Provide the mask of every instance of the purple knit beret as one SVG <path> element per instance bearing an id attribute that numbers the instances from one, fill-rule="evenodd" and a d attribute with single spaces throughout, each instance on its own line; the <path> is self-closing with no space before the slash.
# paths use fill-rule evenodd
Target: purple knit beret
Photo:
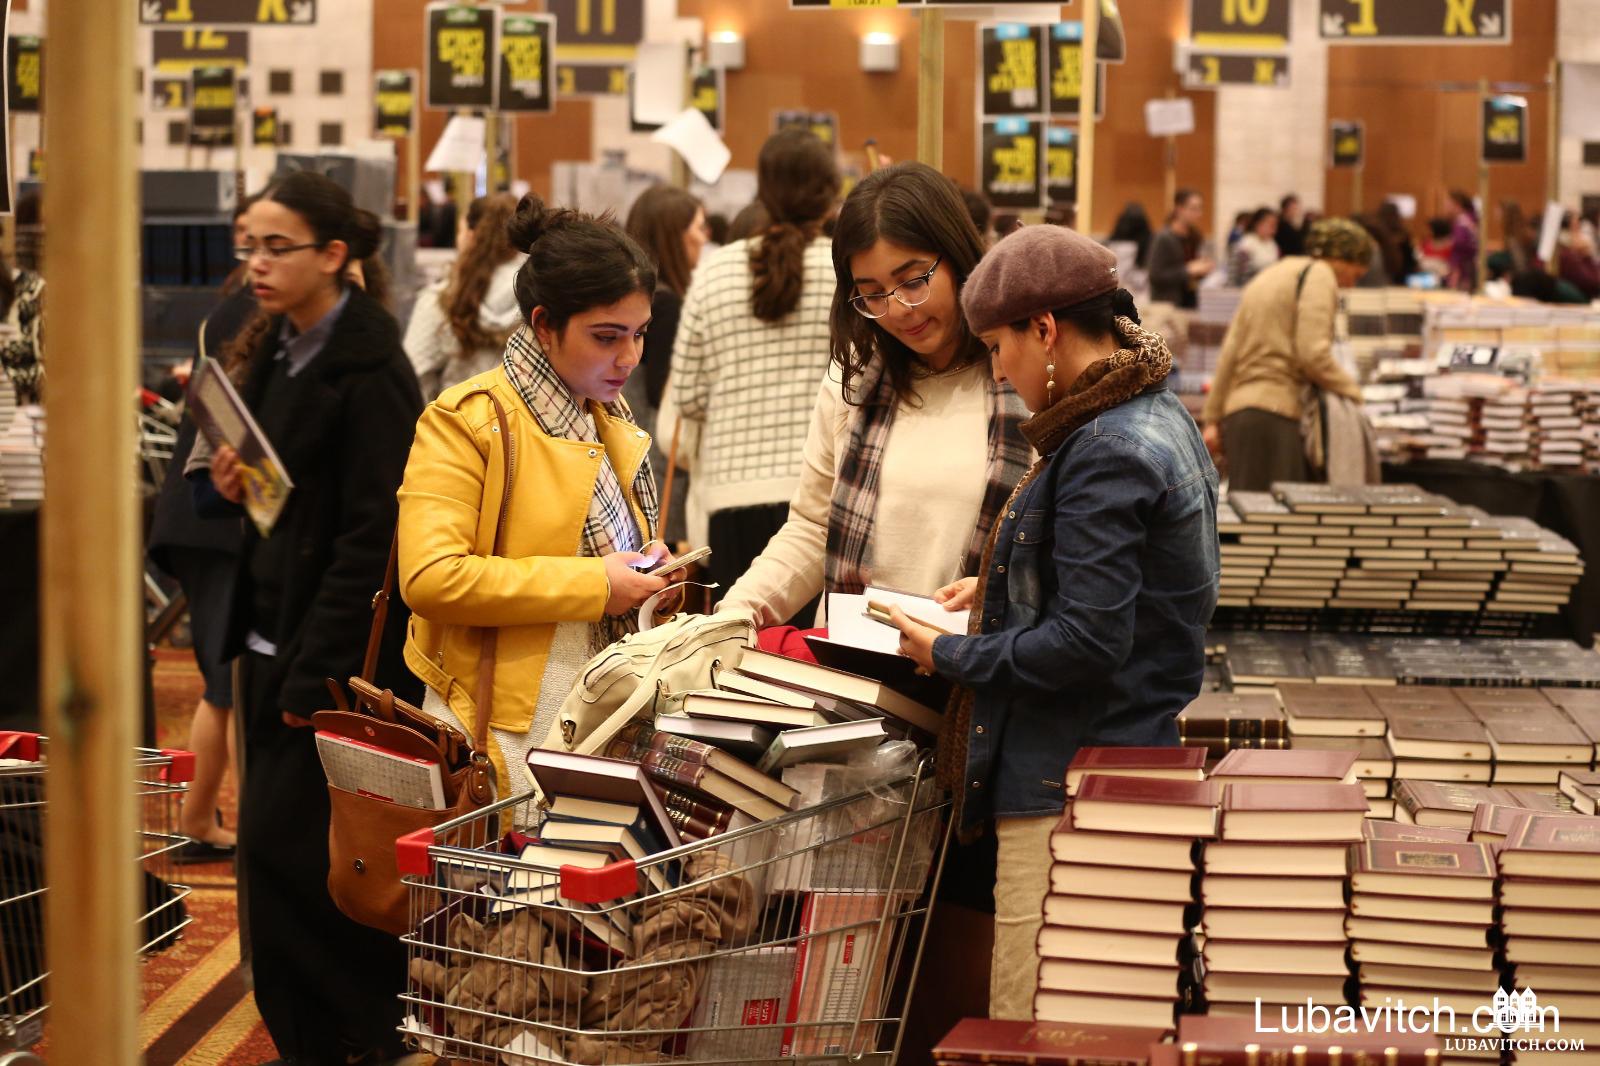
<path id="1" fill-rule="evenodd" d="M 1060 226 L 1046 224 L 1025 226 L 1002 238 L 986 254 L 964 283 L 960 298 L 970 330 L 980 333 L 1043 313 L 1070 307 L 1120 287 L 1116 256 L 1104 246 L 1075 231 Z"/>

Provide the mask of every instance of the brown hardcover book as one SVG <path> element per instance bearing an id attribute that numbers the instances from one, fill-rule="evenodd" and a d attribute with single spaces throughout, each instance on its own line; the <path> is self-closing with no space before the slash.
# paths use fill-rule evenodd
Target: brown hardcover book
<path id="1" fill-rule="evenodd" d="M 712 835 L 727 828 L 733 814 L 731 807 L 685 791 L 665 785 L 658 781 L 652 781 L 652 785 L 670 814 L 675 811 L 683 815 L 692 822 L 708 827 L 712 832 L 701 831 L 702 836 Z"/>
<path id="2" fill-rule="evenodd" d="M 1225 840 L 1205 842 L 1203 853 L 1203 869 L 1208 874 L 1272 875 L 1324 877 L 1329 876 L 1343 877 L 1347 867 L 1347 846 L 1342 842 L 1287 844 L 1274 842 L 1234 841 Z"/>
<path id="3" fill-rule="evenodd" d="M 1592 882 L 1574 880 L 1528 879 L 1506 876 L 1500 883 L 1500 901 L 1505 908 L 1560 909 L 1579 911 L 1600 912 L 1600 895 Z"/>
<path id="4" fill-rule="evenodd" d="M 1303 750 L 1350 752 L 1355 754 L 1354 770 L 1358 779 L 1367 780 L 1379 780 L 1392 778 L 1395 760 L 1384 736 L 1312 736 L 1295 736 L 1294 747 Z"/>
<path id="5" fill-rule="evenodd" d="M 1415 713 L 1428 712 L 1429 717 L 1446 717 L 1471 718 L 1470 712 L 1452 689 L 1443 687 L 1407 685 L 1381 689 L 1374 689 L 1368 693 L 1375 704 L 1386 713 Z"/>
<path id="6" fill-rule="evenodd" d="M 760 821 L 781 816 L 789 809 L 749 789 L 702 762 L 688 760 L 651 749 L 641 760 L 640 764 L 649 776 L 670 786 L 678 786 L 702 793 L 727 804 Z"/>
<path id="7" fill-rule="evenodd" d="M 742 760 L 714 746 L 686 737 L 657 731 L 650 739 L 650 749 L 688 761 L 697 761 L 787 809 L 798 795 L 797 790 L 761 772 Z"/>
<path id="8" fill-rule="evenodd" d="M 1246 907 L 1286 909 L 1345 910 L 1344 877 L 1310 877 L 1223 875 L 1206 875 L 1201 882 L 1201 895 L 1206 907 Z"/>
<path id="9" fill-rule="evenodd" d="M 1494 803 L 1480 803 L 1476 809 L 1471 830 L 1471 840 L 1494 844 L 1503 841 L 1507 834 L 1523 817 L 1545 812 L 1531 809 Z"/>
<path id="10" fill-rule="evenodd" d="M 1512 707 L 1516 706 L 1548 708 L 1552 705 L 1538 689 L 1518 687 L 1488 686 L 1458 686 L 1452 690 L 1460 700 L 1470 708 L 1491 707 Z"/>
<path id="11" fill-rule="evenodd" d="M 1506 838 L 1500 856 L 1500 869 L 1505 876 L 1594 881 L 1600 881 L 1600 817 L 1588 816 L 1540 814 L 1529 817 L 1519 823 Z"/>
<path id="12" fill-rule="evenodd" d="M 1275 781 L 1281 783 L 1354 782 L 1355 755 L 1348 752 L 1293 749 L 1280 751 L 1260 750 L 1241 750 L 1229 752 L 1211 772 L 1211 779 L 1222 784 Z"/>
<path id="13" fill-rule="evenodd" d="M 1071 806 L 1073 828 L 1122 832 L 1143 832 L 1166 836 L 1209 837 L 1215 834 L 1220 787 L 1211 781 L 1188 781 L 1100 776 L 1091 776 L 1084 781 Z"/>
<path id="14" fill-rule="evenodd" d="M 1257 1033 L 1254 1018 L 1187 1015 L 1180 1018 L 1177 1044 L 1184 1066 L 1255 1066 L 1262 1063 L 1293 1061 L 1299 1066 L 1434 1066 L 1440 1061 L 1440 1040 L 1432 1033 L 1318 1034 L 1299 1033 L 1293 1034 Z"/>
<path id="15" fill-rule="evenodd" d="M 1298 735 L 1337 736 L 1381 736 L 1385 732 L 1386 719 L 1368 693 L 1368 686 L 1360 685 L 1335 687 L 1306 684 L 1285 684 L 1278 687 L 1291 733 Z"/>
<path id="16" fill-rule="evenodd" d="M 1370 818 L 1363 826 L 1363 834 L 1366 839 L 1379 840 L 1467 842 L 1471 839 L 1467 829 L 1413 825 Z"/>
<path id="17" fill-rule="evenodd" d="M 1409 714 L 1391 715 L 1389 723 L 1389 744 L 1396 756 L 1429 759 L 1488 761 L 1492 754 L 1489 735 L 1485 727 L 1474 718 L 1457 719 L 1425 717 Z"/>
<path id="18" fill-rule="evenodd" d="M 1236 693 L 1202 693 L 1178 715 L 1178 724 L 1181 738 L 1185 740 L 1208 739 L 1239 741 L 1281 740 L 1287 736 L 1286 718 L 1276 696 L 1270 694 Z"/>
<path id="19" fill-rule="evenodd" d="M 933 1054 L 939 1060 L 959 1060 L 986 1063 L 1023 1064 L 1027 1066 L 1145 1066 L 1150 1060 L 1150 1045 L 1161 1042 L 1163 1029 L 1103 1025 L 1008 1021 L 970 1018 L 962 1020 L 933 1047 Z"/>
<path id="20" fill-rule="evenodd" d="M 1351 882 L 1352 892 L 1457 899 L 1493 899 L 1496 868 L 1492 851 L 1482 843 L 1458 843 L 1431 841 L 1366 840 L 1352 849 Z"/>
<path id="21" fill-rule="evenodd" d="M 1589 710 L 1600 714 L 1600 689 L 1584 689 L 1553 687 L 1544 687 L 1539 690 L 1548 702 L 1567 711 L 1578 710 Z"/>
<path id="22" fill-rule="evenodd" d="M 1188 747 L 1124 747 L 1096 746 L 1080 749 L 1074 756 L 1067 769 L 1066 788 L 1069 796 L 1075 795 L 1082 778 L 1090 774 L 1184 780 L 1202 780 L 1205 776 L 1205 753 L 1203 749 Z"/>
<path id="23" fill-rule="evenodd" d="M 1057 863 L 1052 865 L 1050 876 L 1050 891 L 1063 895 L 1074 894 L 1128 900 L 1187 903 L 1193 899 L 1193 871 L 1166 871 L 1098 865 Z M 1071 924 L 1084 924 L 1076 921 Z"/>
<path id="24" fill-rule="evenodd" d="M 1486 802 L 1516 805 L 1509 790 L 1482 785 L 1444 783 L 1418 780 L 1397 780 L 1394 789 L 1398 815 L 1405 813 L 1400 819 L 1416 825 L 1433 827 L 1442 826 L 1469 830 L 1478 804 Z"/>
<path id="25" fill-rule="evenodd" d="M 1069 806 L 1051 835 L 1051 855 L 1056 861 L 1180 871 L 1192 870 L 1197 862 L 1198 841 L 1136 833 L 1097 832 L 1073 829 L 1072 812 Z"/>
<path id="26" fill-rule="evenodd" d="M 1575 767 L 1562 769 L 1557 783 L 1559 791 L 1573 801 L 1575 806 L 1580 791 L 1586 789 L 1600 788 L 1600 770 L 1590 770 Z"/>
<path id="27" fill-rule="evenodd" d="M 1483 716 L 1483 723 L 1488 732 L 1495 759 L 1501 761 L 1570 763 L 1584 768 L 1593 760 L 1594 745 L 1580 729 L 1555 711 L 1516 715 L 1491 714 Z"/>
<path id="28" fill-rule="evenodd" d="M 1353 783 L 1307 784 L 1237 783 L 1226 786 L 1220 834 L 1224 841 L 1240 840 L 1298 842 L 1359 840 L 1368 808 L 1367 798 L 1361 785 Z"/>

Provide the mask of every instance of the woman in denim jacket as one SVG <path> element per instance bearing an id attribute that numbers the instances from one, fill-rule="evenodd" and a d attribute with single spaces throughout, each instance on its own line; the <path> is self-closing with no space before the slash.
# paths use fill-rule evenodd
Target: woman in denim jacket
<path id="1" fill-rule="evenodd" d="M 972 607 L 969 636 L 942 635 L 897 613 L 902 653 L 963 687 L 962 696 L 947 716 L 939 756 L 941 778 L 957 797 L 961 830 L 970 836 L 994 819 L 999 847 L 990 1017 L 1015 1019 L 1033 1016 L 1034 952 L 1051 862 L 1047 838 L 1063 810 L 1065 769 L 1078 748 L 1093 745 L 1176 745 L 1176 716 L 1201 690 L 1204 632 L 1216 602 L 1219 561 L 1216 528 L 1217 476 L 1195 422 L 1165 385 L 1172 359 L 1161 337 L 1140 327 L 1131 296 L 1119 286 L 1114 255 L 1091 240 L 1059 226 L 1028 227 L 998 242 L 970 276 L 961 298 L 969 326 L 990 350 L 996 380 L 1009 380 L 1034 416 L 1021 429 L 1041 457 L 1018 485 L 987 545 L 979 575 L 947 587 L 938 596 L 950 609 Z"/>

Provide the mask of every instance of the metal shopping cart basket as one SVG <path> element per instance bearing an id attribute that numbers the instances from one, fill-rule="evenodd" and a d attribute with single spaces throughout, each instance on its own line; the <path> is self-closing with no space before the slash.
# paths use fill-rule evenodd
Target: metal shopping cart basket
<path id="1" fill-rule="evenodd" d="M 564 865 L 558 873 L 518 859 L 524 839 L 514 826 L 539 824 L 531 793 L 400 839 L 397 854 L 410 894 L 405 1032 L 412 1047 L 457 1061 L 504 1064 L 606 1063 L 894 1063 L 900 1048 L 904 1010 L 915 980 L 948 840 L 948 799 L 934 784 L 928 761 L 896 781 L 827 798 L 815 806 L 649 857 L 590 869 Z"/>
<path id="2" fill-rule="evenodd" d="M 44 954 L 44 835 L 47 830 L 45 780 L 48 769 L 48 740 L 35 733 L 0 732 L 0 1063 L 37 1061 L 30 1056 L 13 1059 L 8 1053 L 31 1047 L 39 1041 L 48 1004 L 45 992 L 48 971 Z M 139 941 L 142 954 L 160 950 L 175 940 L 189 921 L 183 901 L 190 889 L 167 881 L 171 855 L 186 839 L 177 832 L 179 802 L 193 776 L 194 756 L 190 752 L 136 748 L 136 801 L 139 812 L 138 860 L 141 871 L 142 898 Z"/>

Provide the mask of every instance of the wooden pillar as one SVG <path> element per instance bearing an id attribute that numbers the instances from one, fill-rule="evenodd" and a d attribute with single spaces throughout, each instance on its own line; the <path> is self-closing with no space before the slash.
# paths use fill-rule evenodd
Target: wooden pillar
<path id="1" fill-rule="evenodd" d="M 495 174 L 499 143 L 499 119 L 498 112 L 491 110 L 485 113 L 486 195 L 493 195 L 497 190 L 495 184 Z"/>
<path id="2" fill-rule="evenodd" d="M 1561 82 L 1561 63 L 1559 58 L 1552 58 L 1549 67 L 1549 90 L 1547 97 L 1549 104 L 1547 119 L 1547 165 L 1546 204 L 1560 201 L 1560 134 L 1562 99 Z M 1559 275 L 1559 254 L 1553 254 L 1546 265 L 1552 275 Z"/>
<path id="3" fill-rule="evenodd" d="M 1098 67 L 1097 52 L 1100 16 L 1100 0 L 1080 0 L 1083 28 L 1082 53 L 1082 84 L 1080 96 L 1079 141 L 1079 168 L 1077 186 L 1077 217 L 1079 232 L 1093 235 L 1095 134 L 1096 128 L 1095 117 L 1098 105 Z"/>
<path id="4" fill-rule="evenodd" d="M 942 11 L 926 9 L 919 14 L 918 106 L 917 119 L 917 160 L 937 169 L 943 169 L 944 121 L 945 17 Z"/>
<path id="5" fill-rule="evenodd" d="M 47 292 L 44 329 L 50 344 L 45 505 L 42 516 L 42 711 L 49 744 L 46 924 L 52 1062 L 128 1066 L 138 1062 L 136 801 L 133 764 L 142 695 L 143 629 L 134 424 L 139 346 L 139 201 L 134 78 L 136 8 L 124 3 L 98 4 L 91 18 L 77 5 L 58 3 L 48 9 L 45 121 L 52 158 L 44 202 Z"/>
<path id="6" fill-rule="evenodd" d="M 1163 203 L 1169 207 L 1175 200 L 1177 181 L 1177 141 L 1175 135 L 1168 135 L 1165 139 Z M 1176 90 L 1169 88 L 1165 97 L 1170 100 L 1176 98 Z M 1087 220 L 1080 215 L 1080 229 L 1087 233 L 1086 225 Z"/>
<path id="7" fill-rule="evenodd" d="M 1485 108 L 1490 96 L 1489 81 L 1481 77 L 1479 84 L 1479 152 L 1480 156 L 1478 192 L 1479 214 L 1477 230 L 1478 245 L 1477 250 L 1475 291 L 1481 292 L 1487 280 L 1488 232 L 1492 210 L 1490 198 L 1490 168 L 1487 160 L 1483 158 L 1483 136 L 1481 127 L 1484 120 Z"/>
<path id="8" fill-rule="evenodd" d="M 1363 208 L 1364 149 L 1363 147 L 1362 160 L 1356 164 L 1352 171 L 1351 194 L 1351 215 L 1362 213 Z"/>
<path id="9" fill-rule="evenodd" d="M 420 229 L 420 208 L 422 195 L 421 162 L 421 120 L 418 93 L 415 87 L 420 86 L 420 78 L 413 80 L 412 106 L 410 130 L 406 138 L 407 196 L 409 220 Z"/>

